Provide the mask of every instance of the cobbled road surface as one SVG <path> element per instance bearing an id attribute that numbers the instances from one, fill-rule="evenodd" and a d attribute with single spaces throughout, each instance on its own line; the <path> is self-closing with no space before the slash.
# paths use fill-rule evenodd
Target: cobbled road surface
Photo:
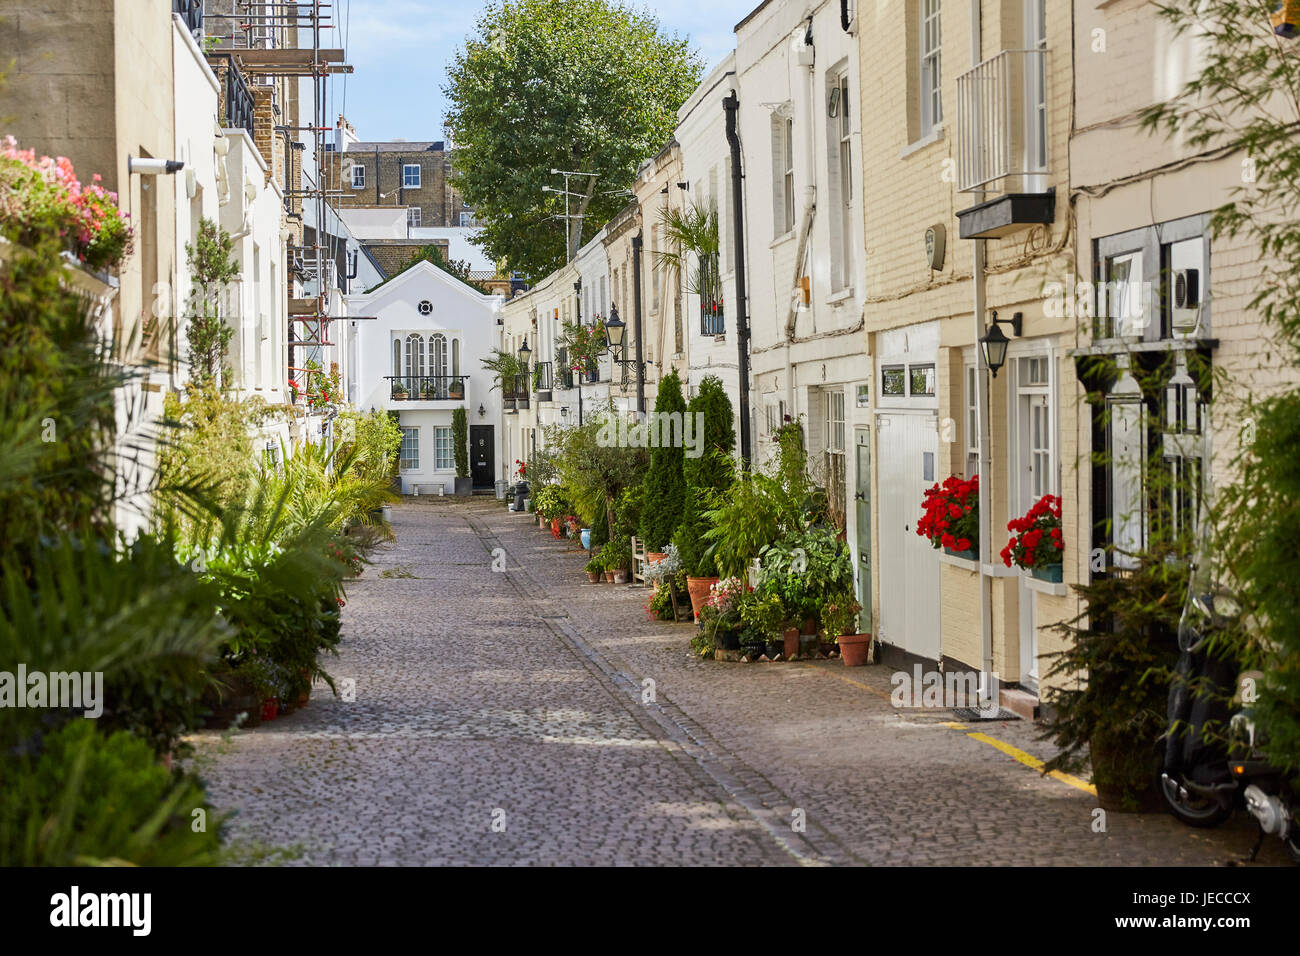
<path id="1" fill-rule="evenodd" d="M 515 515 L 494 499 L 419 498 L 394 507 L 395 541 L 381 547 L 361 578 L 349 585 L 340 656 L 325 663 L 333 677 L 354 682 L 355 700 L 343 700 L 318 687 L 306 708 L 247 731 L 195 734 L 195 761 L 217 809 L 234 810 L 227 837 L 245 860 L 270 859 L 312 865 L 820 865 L 1220 865 L 1241 862 L 1255 841 L 1254 826 L 1239 817 L 1220 830 L 1193 831 L 1166 815 L 1107 814 L 1104 833 L 1095 830 L 1095 796 L 1040 774 L 972 732 L 1044 759 L 1052 753 L 1023 721 L 956 725 L 950 711 L 896 710 L 888 700 L 890 674 L 881 667 L 846 668 L 837 661 L 743 664 L 696 660 L 688 648 L 693 626 L 648 620 L 644 588 L 585 583 L 585 554 L 539 529 L 533 515 Z M 1258 862 L 1283 863 L 1278 841 L 1268 841 Z"/>

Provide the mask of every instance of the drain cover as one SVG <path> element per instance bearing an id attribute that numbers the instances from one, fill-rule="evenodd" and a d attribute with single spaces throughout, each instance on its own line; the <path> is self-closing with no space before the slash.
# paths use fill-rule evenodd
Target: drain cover
<path id="1" fill-rule="evenodd" d="M 955 708 L 952 713 L 960 720 L 970 722 L 1017 720 L 1021 719 L 1019 715 L 1007 709 L 999 708 L 995 715 L 988 715 L 986 711 L 970 708 Z"/>

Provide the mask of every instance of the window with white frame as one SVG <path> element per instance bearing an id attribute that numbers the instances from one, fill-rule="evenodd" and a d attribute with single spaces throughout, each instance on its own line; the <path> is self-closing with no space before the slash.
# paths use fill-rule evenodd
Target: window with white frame
<path id="1" fill-rule="evenodd" d="M 795 228 L 794 154 L 793 120 L 779 112 L 772 114 L 772 132 L 774 236 L 778 237 L 786 235 Z"/>
<path id="2" fill-rule="evenodd" d="M 1016 377 L 1018 432 L 1018 486 L 1015 490 L 1021 514 L 1043 496 L 1057 493 L 1054 410 L 1050 356 L 1044 354 L 1016 359 Z"/>
<path id="3" fill-rule="evenodd" d="M 434 427 L 435 451 L 435 470 L 449 470 L 455 468 L 454 455 L 454 447 L 451 427 Z"/>
<path id="4" fill-rule="evenodd" d="M 964 439 L 967 479 L 975 477 L 979 471 L 979 442 L 978 389 L 979 378 L 975 364 L 967 364 L 964 368 L 965 393 L 964 398 Z"/>
<path id="5" fill-rule="evenodd" d="M 832 193 L 832 200 L 837 208 L 832 224 L 835 234 L 832 247 L 832 288 L 837 291 L 850 287 L 852 281 L 854 255 L 852 202 L 853 194 L 853 164 L 851 143 L 852 123 L 850 108 L 850 86 L 848 72 L 831 75 L 828 112 L 829 116 L 828 128 L 833 146 L 829 159 Z"/>
<path id="6" fill-rule="evenodd" d="M 358 163 L 351 166 L 351 183 L 353 189 L 357 189 L 364 188 L 366 184 L 366 167 Z"/>
<path id="7" fill-rule="evenodd" d="M 399 468 L 404 471 L 418 470 L 420 466 L 419 457 L 419 431 L 417 427 L 402 426 L 402 439 L 400 449 L 400 455 Z"/>
<path id="8" fill-rule="evenodd" d="M 430 374 L 434 376 L 448 376 L 447 366 L 448 350 L 446 337 L 440 333 L 435 333 L 429 337 L 429 358 Z"/>
<path id="9" fill-rule="evenodd" d="M 407 212 L 407 224 L 409 228 L 419 228 L 422 224 L 422 211 L 420 207 L 408 207 Z"/>
<path id="10" fill-rule="evenodd" d="M 422 184 L 421 179 L 421 167 L 417 164 L 403 164 L 403 188 L 420 188 Z"/>
<path id="11" fill-rule="evenodd" d="M 927 135 L 933 132 L 942 122 L 943 117 L 941 95 L 941 22 L 940 18 L 941 0 L 921 0 L 920 51 L 921 134 Z"/>
<path id="12" fill-rule="evenodd" d="M 413 377 L 417 378 L 425 375 L 425 340 L 419 333 L 410 333 L 405 340 L 405 364 L 404 373 L 408 378 Z"/>
<path id="13" fill-rule="evenodd" d="M 823 450 L 829 510 L 838 527 L 843 527 L 847 503 L 845 457 L 845 394 L 843 388 L 823 392 L 824 429 L 823 434 Z"/>
<path id="14" fill-rule="evenodd" d="M 1027 104 L 1026 127 L 1027 138 L 1026 147 L 1027 168 L 1033 170 L 1045 170 L 1047 162 L 1046 152 L 1047 144 L 1046 61 L 1046 0 L 1025 0 L 1025 29 L 1026 49 L 1035 52 L 1027 66 L 1028 100 Z"/>

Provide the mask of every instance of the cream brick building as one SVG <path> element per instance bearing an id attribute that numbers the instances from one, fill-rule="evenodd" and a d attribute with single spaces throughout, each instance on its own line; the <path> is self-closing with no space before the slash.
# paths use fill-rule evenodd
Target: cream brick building
<path id="1" fill-rule="evenodd" d="M 866 275 L 863 342 L 872 364 L 867 442 L 874 472 L 869 492 L 873 548 L 874 626 L 885 662 L 940 661 L 945 669 L 993 669 L 1003 682 L 1037 693 L 1040 654 L 1055 648 L 1045 627 L 1073 610 L 1064 585 L 1038 581 L 1003 566 L 996 556 L 1007 540 L 1006 524 L 1046 492 L 1064 496 L 1066 528 L 1076 527 L 1073 409 L 1082 396 L 1073 376 L 1072 323 L 1043 309 L 1044 282 L 1070 270 L 1072 234 L 1068 190 L 1071 20 L 1059 8 L 1030 0 L 990 0 L 981 4 L 909 0 L 903 4 L 858 7 L 856 25 L 860 46 L 863 168 Z M 985 481 L 991 529 L 983 563 L 937 552 L 915 532 L 925 489 L 951 475 L 970 477 L 978 473 L 980 406 L 989 425 Z M 1003 321 L 1019 315 L 1021 335 L 1012 335 L 1006 363 L 995 379 L 980 370 L 977 340 L 997 312 Z M 1064 581 L 1076 579 L 1083 542 L 1068 532 Z M 974 279 L 978 244 L 984 257 L 982 303 Z"/>

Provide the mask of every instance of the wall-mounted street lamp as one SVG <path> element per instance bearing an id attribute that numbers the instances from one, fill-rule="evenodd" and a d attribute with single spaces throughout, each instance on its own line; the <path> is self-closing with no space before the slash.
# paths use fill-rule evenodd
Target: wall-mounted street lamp
<path id="1" fill-rule="evenodd" d="M 604 322 L 607 349 L 610 353 L 612 362 L 620 366 L 622 370 L 621 385 L 627 387 L 629 376 L 628 371 L 629 367 L 644 366 L 635 359 L 627 359 L 623 357 L 626 353 L 625 349 L 627 328 L 626 323 L 619 318 L 616 304 L 611 304 L 610 316 Z"/>
<path id="2" fill-rule="evenodd" d="M 518 356 L 526 371 L 527 370 L 532 351 L 528 346 L 526 337 L 525 337 L 521 346 L 518 351 Z"/>
<path id="3" fill-rule="evenodd" d="M 486 411 L 484 405 L 481 403 L 478 409 L 478 413 L 481 418 L 486 416 Z"/>
<path id="4" fill-rule="evenodd" d="M 1021 337 L 1023 315 L 1019 312 L 1015 313 L 1012 319 L 1006 320 L 999 319 L 995 310 L 992 314 L 993 324 L 979 339 L 980 346 L 984 356 L 986 364 L 994 378 L 1005 363 L 1009 340 L 1001 330 L 1000 324 L 1011 324 L 1014 337 Z"/>

